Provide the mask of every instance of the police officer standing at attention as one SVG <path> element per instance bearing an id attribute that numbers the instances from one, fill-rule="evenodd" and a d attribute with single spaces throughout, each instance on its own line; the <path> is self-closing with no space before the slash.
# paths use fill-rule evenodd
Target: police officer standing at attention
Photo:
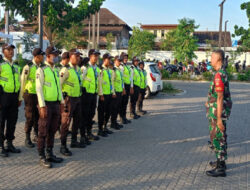
<path id="1" fill-rule="evenodd" d="M 15 153 L 19 153 L 22 151 L 14 147 L 13 142 L 15 138 L 14 134 L 18 117 L 18 108 L 21 104 L 22 96 L 21 98 L 20 88 L 21 84 L 20 77 L 20 66 L 14 63 L 12 59 L 14 55 L 15 46 L 10 44 L 3 44 L 2 49 L 4 56 L 4 61 L 0 65 L 0 101 L 0 126 L 0 156 L 4 157 L 8 157 L 8 152 Z M 7 149 L 5 149 L 4 144 L 5 139 L 7 142 Z M 6 125 L 6 132 L 4 135 L 5 129 L 5 123 Z"/>
<path id="2" fill-rule="evenodd" d="M 137 109 L 139 114 L 142 115 L 146 114 L 147 112 L 142 109 L 143 107 L 143 103 L 144 99 L 147 86 L 147 74 L 145 70 L 144 69 L 144 63 L 143 61 L 139 63 L 139 68 L 141 79 L 140 91 L 139 96 L 137 103 Z"/>
<path id="3" fill-rule="evenodd" d="M 25 115 L 26 119 L 25 128 L 26 137 L 25 142 L 25 146 L 29 148 L 33 148 L 34 146 L 30 138 L 32 127 L 34 128 L 34 134 L 35 138 L 34 138 L 37 142 L 38 132 L 38 126 L 39 114 L 37 106 L 38 106 L 38 103 L 36 91 L 36 71 L 39 66 L 43 63 L 45 52 L 44 52 L 39 48 L 35 48 L 32 53 L 34 57 L 32 61 L 32 63 L 26 65 L 23 69 L 21 77 L 21 92 L 23 96 L 25 105 Z"/>
<path id="4" fill-rule="evenodd" d="M 116 56 L 114 60 L 114 68 L 113 72 L 115 73 L 114 83 L 114 87 L 116 96 L 117 97 L 113 98 L 112 104 L 111 121 L 111 128 L 118 130 L 124 126 L 122 125 L 117 123 L 117 119 L 119 111 L 120 111 L 122 100 L 122 95 L 124 95 L 126 93 L 124 88 L 123 75 L 120 66 L 122 59 L 118 56 Z"/>
<path id="5" fill-rule="evenodd" d="M 114 133 L 106 127 L 111 114 L 111 111 L 112 97 L 115 98 L 116 96 L 114 89 L 114 72 L 113 72 L 109 69 L 109 65 L 111 60 L 113 57 L 108 53 L 107 53 L 103 55 L 103 61 L 102 68 L 100 73 L 99 88 L 98 93 L 99 97 L 98 112 L 98 129 L 99 127 L 98 135 L 103 137 L 107 137 L 108 135 Z"/>
<path id="6" fill-rule="evenodd" d="M 126 94 L 122 96 L 122 104 L 120 110 L 120 116 L 122 120 L 122 123 L 125 124 L 131 123 L 131 121 L 127 119 L 126 115 L 127 113 L 127 109 L 129 98 L 130 95 L 133 94 L 133 78 L 131 81 L 131 71 L 129 66 L 127 66 L 128 58 L 128 54 L 124 53 L 121 53 L 122 62 L 120 67 L 124 68 L 123 69 L 123 74 L 124 86 L 126 93 Z"/>
<path id="7" fill-rule="evenodd" d="M 61 62 L 56 64 L 56 67 L 60 70 L 64 67 L 68 65 L 69 63 L 69 58 L 70 60 L 69 53 L 70 52 L 64 52 L 61 57 L 62 61 L 61 59 Z"/>
<path id="8" fill-rule="evenodd" d="M 95 113 L 97 101 L 98 85 L 100 70 L 96 64 L 98 60 L 100 54 L 99 51 L 98 51 L 94 49 L 90 49 L 88 54 L 90 60 L 87 66 L 83 66 L 81 69 L 83 76 L 83 95 L 84 93 L 82 100 L 83 123 L 84 127 L 87 131 L 87 139 L 91 141 L 95 140 L 99 140 L 99 137 L 92 134 L 92 127 L 93 123 L 92 121 L 95 115 Z M 83 137 L 84 133 L 80 135 Z"/>
<path id="9" fill-rule="evenodd" d="M 69 150 L 66 145 L 68 132 L 70 123 L 73 118 L 72 131 L 71 148 L 83 148 L 85 147 L 84 140 L 80 143 L 77 142 L 77 136 L 78 130 L 81 124 L 81 101 L 80 96 L 81 98 L 81 92 L 82 78 L 80 69 L 78 66 L 78 64 L 80 60 L 80 55 L 82 55 L 77 49 L 73 49 L 69 51 L 70 59 L 69 66 L 63 67 L 60 72 L 60 81 L 62 88 L 63 95 L 65 103 L 65 106 L 62 114 L 61 131 L 61 147 L 60 151 L 63 155 L 67 156 L 71 156 L 73 154 Z"/>
<path id="10" fill-rule="evenodd" d="M 227 141 L 226 126 L 226 122 L 229 118 L 231 112 L 232 104 L 228 77 L 224 66 L 223 68 L 224 58 L 224 50 L 216 50 L 212 52 L 211 60 L 211 64 L 215 72 L 213 79 L 210 85 L 208 99 L 206 103 L 208 110 L 207 116 L 209 120 L 210 130 L 214 130 L 215 134 L 212 140 L 213 141 L 214 149 L 217 161 L 208 163 L 213 169 L 206 172 L 207 175 L 213 177 L 220 177 L 218 176 L 225 177 L 226 175 L 226 165 L 225 161 L 227 160 Z"/>
<path id="11" fill-rule="evenodd" d="M 36 88 L 39 106 L 39 115 L 40 113 L 38 132 L 38 151 L 40 158 L 40 165 L 47 168 L 52 168 L 52 162 L 57 163 L 61 163 L 64 159 L 56 157 L 53 153 L 54 141 L 55 134 L 59 126 L 60 115 L 60 111 L 64 108 L 64 102 L 60 85 L 59 73 L 55 66 L 59 52 L 55 47 L 51 46 L 46 49 L 46 60 L 44 65 L 37 69 L 36 76 Z M 46 157 L 45 154 L 45 146 L 46 148 Z"/>
<path id="12" fill-rule="evenodd" d="M 133 79 L 133 89 L 132 87 L 133 94 L 131 95 L 130 104 L 130 115 L 133 119 L 137 119 L 141 117 L 140 116 L 136 114 L 136 104 L 139 96 L 141 83 L 141 77 L 140 72 L 138 66 L 140 60 L 136 57 L 135 56 L 132 60 L 132 64 L 133 64 L 131 67 L 131 71 Z"/>

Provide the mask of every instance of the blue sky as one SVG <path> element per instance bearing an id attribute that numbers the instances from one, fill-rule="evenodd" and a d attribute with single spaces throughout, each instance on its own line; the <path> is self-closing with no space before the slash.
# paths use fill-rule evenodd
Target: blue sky
<path id="1" fill-rule="evenodd" d="M 218 5 L 221 3 L 221 0 L 106 0 L 102 6 L 109 9 L 119 17 L 131 26 L 137 25 L 138 23 L 147 24 L 177 24 L 179 19 L 185 17 L 195 19 L 196 23 L 200 25 L 199 30 L 210 30 L 214 31 L 219 29 L 219 19 L 220 9 Z M 229 19 L 228 29 L 233 33 L 235 24 L 246 27 L 248 26 L 248 22 L 246 12 L 241 10 L 240 6 L 243 2 L 247 2 L 247 0 L 226 0 L 224 7 L 224 21 Z M 223 25 L 223 31 L 224 29 L 224 23 Z"/>

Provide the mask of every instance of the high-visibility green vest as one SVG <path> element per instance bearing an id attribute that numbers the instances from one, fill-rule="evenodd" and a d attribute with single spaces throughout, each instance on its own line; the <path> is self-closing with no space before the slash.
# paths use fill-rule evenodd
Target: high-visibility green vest
<path id="1" fill-rule="evenodd" d="M 80 97 L 81 95 L 81 85 L 82 81 L 81 77 L 81 73 L 80 69 L 77 69 L 77 72 L 74 68 L 70 67 L 66 69 L 68 69 L 69 75 L 68 79 L 63 83 L 62 87 L 62 91 L 66 93 L 67 93 L 68 96 L 73 97 Z"/>
<path id="2" fill-rule="evenodd" d="M 0 76 L 0 85 L 3 87 L 3 91 L 7 93 L 18 93 L 20 89 L 21 84 L 20 83 L 20 74 L 21 70 L 19 66 L 15 63 L 11 66 L 8 62 L 4 62 L 0 64 L 1 69 Z"/>
<path id="3" fill-rule="evenodd" d="M 131 72 L 127 65 L 124 64 L 123 68 L 124 66 L 124 71 L 123 75 L 124 83 L 129 85 L 131 83 L 130 78 L 130 72 Z"/>
<path id="4" fill-rule="evenodd" d="M 141 85 L 141 77 L 140 72 L 134 65 L 134 73 L 133 77 L 134 85 L 138 86 L 139 88 Z"/>
<path id="5" fill-rule="evenodd" d="M 55 68 L 54 67 L 54 71 L 48 66 L 47 66 L 42 67 L 42 68 L 44 72 L 44 79 L 43 92 L 45 101 L 53 102 L 56 101 L 61 101 L 62 99 L 61 94 L 61 90 L 59 77 L 59 73 L 57 69 Z"/>
<path id="6" fill-rule="evenodd" d="M 113 70 L 115 71 L 115 76 L 116 74 L 114 83 L 115 91 L 116 92 L 122 92 L 123 90 L 123 77 L 121 71 L 118 69 Z"/>
<path id="7" fill-rule="evenodd" d="M 33 64 L 29 67 L 30 69 L 29 74 L 26 81 L 25 87 L 25 91 L 26 91 L 30 94 L 36 94 L 36 71 L 38 67 L 37 65 Z"/>
<path id="8" fill-rule="evenodd" d="M 143 89 L 147 88 L 146 87 L 147 74 L 146 71 L 143 70 L 142 72 L 140 69 L 141 77 L 141 84 L 140 88 Z"/>
<path id="9" fill-rule="evenodd" d="M 102 72 L 103 72 L 102 79 L 102 87 L 103 93 L 104 95 L 108 95 L 112 94 L 112 87 L 113 89 L 111 81 L 112 72 L 108 69 L 103 69 Z"/>
<path id="10" fill-rule="evenodd" d="M 90 66 L 88 66 L 87 71 L 87 73 L 84 79 L 83 80 L 83 86 L 86 90 L 87 94 L 88 93 L 94 94 L 98 92 L 98 77 L 100 73 L 100 70 L 97 66 L 94 70 L 94 68 Z"/>

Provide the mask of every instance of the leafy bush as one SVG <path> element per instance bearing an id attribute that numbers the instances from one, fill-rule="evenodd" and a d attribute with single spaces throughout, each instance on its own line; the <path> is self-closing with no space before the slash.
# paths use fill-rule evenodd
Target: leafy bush
<path id="1" fill-rule="evenodd" d="M 203 78 L 206 80 L 211 81 L 213 77 L 213 74 L 210 72 L 204 72 L 203 74 Z"/>
<path id="2" fill-rule="evenodd" d="M 250 81 L 250 71 L 248 71 L 245 73 L 238 74 L 238 80 L 241 81 Z"/>
<path id="3" fill-rule="evenodd" d="M 169 79 L 170 77 L 169 71 L 168 73 L 165 69 L 163 69 L 161 70 L 162 78 L 163 79 Z"/>
<path id="4" fill-rule="evenodd" d="M 21 70 L 22 70 L 24 66 L 30 62 L 32 61 L 25 59 L 23 59 L 22 54 L 18 54 L 17 57 L 18 58 L 14 61 L 18 63 L 18 64 L 21 68 Z"/>

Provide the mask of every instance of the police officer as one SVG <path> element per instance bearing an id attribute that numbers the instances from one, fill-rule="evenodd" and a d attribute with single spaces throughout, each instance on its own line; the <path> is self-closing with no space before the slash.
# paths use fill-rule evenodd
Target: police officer
<path id="1" fill-rule="evenodd" d="M 111 119 L 111 128 L 118 130 L 124 126 L 122 125 L 117 123 L 117 117 L 120 110 L 122 101 L 122 97 L 125 93 L 123 78 L 123 74 L 120 65 L 122 60 L 119 56 L 115 56 L 114 63 L 114 68 L 113 72 L 115 73 L 114 82 L 114 87 L 116 96 L 117 97 L 113 98 L 112 104 Z"/>
<path id="2" fill-rule="evenodd" d="M 140 91 L 141 81 L 141 77 L 140 72 L 138 66 L 140 60 L 136 57 L 133 57 L 132 62 L 131 70 L 131 74 L 133 79 L 132 90 L 131 90 L 133 94 L 131 95 L 130 104 L 130 115 L 133 119 L 137 119 L 141 117 L 140 116 L 136 114 L 136 103 L 138 99 Z"/>
<path id="3" fill-rule="evenodd" d="M 120 111 L 120 116 L 122 120 L 122 123 L 125 124 L 131 123 L 131 121 L 127 119 L 126 115 L 127 111 L 127 108 L 130 94 L 132 94 L 133 80 L 131 80 L 131 72 L 130 68 L 127 64 L 128 60 L 128 54 L 127 54 L 123 52 L 120 57 L 122 58 L 122 62 L 120 67 L 122 67 L 123 73 L 124 86 L 126 93 L 126 94 L 122 96 L 122 103 Z"/>
<path id="4" fill-rule="evenodd" d="M 35 147 L 31 140 L 30 136 L 32 128 L 33 126 L 34 130 L 34 140 L 37 141 L 38 131 L 38 124 L 39 114 L 37 106 L 38 106 L 38 103 L 36 91 L 36 72 L 37 68 L 41 65 L 44 59 L 45 52 L 44 52 L 39 48 L 35 48 L 32 53 L 34 58 L 33 57 L 32 63 L 26 65 L 23 69 L 23 71 L 21 77 L 21 92 L 23 96 L 25 105 L 25 115 L 26 119 L 25 128 L 26 137 L 25 142 L 26 147 L 31 148 Z"/>
<path id="5" fill-rule="evenodd" d="M 82 71 L 83 79 L 83 89 L 82 104 L 83 126 L 84 124 L 83 129 L 85 129 L 87 133 L 87 141 L 99 140 L 99 137 L 92 134 L 92 127 L 93 123 L 92 121 L 95 115 L 96 106 L 97 100 L 98 86 L 100 71 L 99 67 L 96 64 L 98 60 L 100 54 L 99 51 L 98 51 L 94 49 L 90 49 L 88 54 L 90 60 L 87 66 L 82 66 L 81 71 Z M 81 133 L 81 137 L 84 138 L 85 134 Z"/>
<path id="6" fill-rule="evenodd" d="M 140 91 L 139 96 L 137 103 L 137 110 L 140 115 L 143 115 L 147 113 L 147 111 L 145 111 L 141 108 L 143 108 L 143 103 L 145 95 L 147 84 L 147 74 L 145 70 L 144 69 L 144 63 L 143 61 L 139 63 L 139 68 L 141 79 Z"/>
<path id="7" fill-rule="evenodd" d="M 68 132 L 70 123 L 73 118 L 72 131 L 71 148 L 84 148 L 85 146 L 84 142 L 82 143 L 78 143 L 77 140 L 77 136 L 78 130 L 81 124 L 80 117 L 81 119 L 81 92 L 82 78 L 80 69 L 78 66 L 78 64 L 80 60 L 80 55 L 83 55 L 76 49 L 71 49 L 69 53 L 70 59 L 69 65 L 62 68 L 60 72 L 60 81 L 62 88 L 63 95 L 64 97 L 65 105 L 64 109 L 62 113 L 61 130 L 61 146 L 60 151 L 63 155 L 67 156 L 71 156 L 72 152 L 68 149 L 66 145 Z"/>
<path id="8" fill-rule="evenodd" d="M 13 142 L 15 138 L 14 134 L 18 117 L 18 108 L 21 104 L 22 96 L 21 98 L 20 88 L 21 84 L 20 79 L 20 68 L 18 64 L 14 63 L 12 59 L 14 55 L 15 46 L 10 44 L 3 44 L 2 49 L 4 56 L 4 61 L 0 65 L 0 156 L 4 157 L 8 157 L 8 152 L 15 153 L 19 153 L 22 151 L 14 147 Z M 7 149 L 5 149 L 4 144 L 5 139 L 7 142 Z"/>
<path id="9" fill-rule="evenodd" d="M 59 52 L 55 47 L 49 46 L 46 50 L 46 59 L 45 64 L 38 68 L 36 74 L 36 88 L 39 106 L 39 114 L 40 114 L 38 130 L 38 144 L 37 142 L 39 157 L 40 155 L 40 165 L 47 168 L 52 168 L 52 162 L 59 163 L 63 161 L 63 159 L 55 156 L 53 153 L 54 141 L 55 134 L 59 126 L 60 115 L 60 111 L 64 108 L 64 102 L 60 85 L 59 73 L 55 65 Z M 45 154 L 45 146 L 46 148 L 46 157 Z"/>
<path id="10" fill-rule="evenodd" d="M 227 141 L 226 126 L 226 122 L 230 116 L 232 105 L 231 95 L 230 93 L 229 82 L 227 74 L 223 65 L 224 59 L 224 50 L 216 50 L 212 52 L 211 61 L 211 65 L 215 71 L 215 73 L 209 89 L 208 99 L 206 105 L 208 111 L 207 115 L 209 122 L 210 130 L 214 130 L 215 134 L 212 140 L 217 161 L 208 163 L 213 169 L 206 172 L 208 176 L 216 177 L 220 176 L 225 177 L 226 175 L 226 165 L 225 161 L 227 160 Z"/>
<path id="11" fill-rule="evenodd" d="M 64 52 L 61 57 L 62 61 L 61 59 L 61 62 L 56 64 L 56 66 L 60 71 L 63 67 L 68 66 L 70 60 L 68 59 L 70 59 L 69 54 L 69 52 Z"/>
<path id="12" fill-rule="evenodd" d="M 113 132 L 107 128 L 107 124 L 109 120 L 111 113 L 112 96 L 114 98 L 116 97 L 114 89 L 114 72 L 113 72 L 109 69 L 109 65 L 111 60 L 113 57 L 108 53 L 107 53 L 103 55 L 103 62 L 100 74 L 99 85 L 98 93 L 99 97 L 98 110 L 98 129 L 99 127 L 98 134 L 99 136 L 106 137 L 109 135 L 107 134 L 112 134 Z"/>

